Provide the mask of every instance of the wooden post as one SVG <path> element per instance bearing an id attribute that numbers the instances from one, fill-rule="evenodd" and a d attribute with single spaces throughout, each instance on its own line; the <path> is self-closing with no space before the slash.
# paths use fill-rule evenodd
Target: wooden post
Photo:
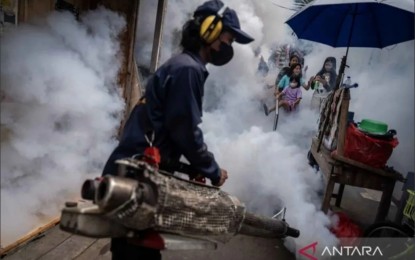
<path id="1" fill-rule="evenodd" d="M 325 213 L 327 213 L 330 205 L 330 203 L 332 196 L 335 183 L 335 181 L 333 180 L 335 176 L 334 175 L 334 165 L 332 165 L 330 174 L 328 176 L 328 182 L 326 188 L 324 197 L 321 210 Z"/>
<path id="2" fill-rule="evenodd" d="M 346 134 L 348 117 L 348 111 L 350 99 L 350 90 L 348 89 L 344 89 L 343 96 L 343 98 L 340 110 L 339 121 L 339 125 L 337 141 L 337 153 L 339 156 L 343 156 L 344 152 L 344 146 Z"/>
<path id="3" fill-rule="evenodd" d="M 376 222 L 380 222 L 385 221 L 386 217 L 387 217 L 392 199 L 393 192 L 395 184 L 395 180 L 390 179 L 390 180 L 385 181 L 383 190 L 382 191 L 382 196 L 379 205 L 376 217 Z"/>
<path id="4" fill-rule="evenodd" d="M 155 27 L 154 38 L 153 43 L 152 56 L 150 68 L 150 73 L 154 73 L 158 67 L 158 64 L 160 52 L 160 47 L 162 39 L 163 26 L 164 18 L 165 13 L 167 4 L 167 0 L 159 0 L 157 10 L 156 22 Z"/>
<path id="5" fill-rule="evenodd" d="M 123 56 L 121 67 L 119 71 L 118 81 L 118 85 L 122 88 L 123 97 L 127 105 L 124 111 L 124 115 L 119 128 L 118 134 L 120 137 L 125 122 L 129 115 L 129 106 L 128 102 L 130 102 L 131 86 L 133 71 L 134 70 L 133 63 L 134 47 L 136 31 L 136 25 L 138 14 L 138 10 L 140 2 L 136 0 L 132 1 L 128 0 L 103 0 L 99 3 L 110 10 L 123 14 L 127 22 L 126 26 L 126 30 L 120 33 L 119 37 L 120 41 L 121 52 L 122 58 Z"/>
<path id="6" fill-rule="evenodd" d="M 29 14 L 28 5 L 27 1 L 29 0 L 19 0 L 18 3 L 18 24 L 21 23 L 25 22 L 28 20 Z"/>
<path id="7" fill-rule="evenodd" d="M 133 15 L 132 20 L 131 18 L 132 24 L 128 33 L 131 37 L 129 44 L 129 48 L 127 60 L 127 76 L 126 83 L 124 89 L 124 99 L 126 102 L 126 106 L 124 118 L 125 119 L 127 118 L 137 102 L 139 97 L 133 94 L 137 92 L 134 88 L 135 86 L 134 82 L 138 81 L 138 75 L 137 68 L 134 56 L 134 52 L 136 35 L 138 15 L 139 14 L 140 0 L 136 0 L 135 3 Z"/>
<path id="8" fill-rule="evenodd" d="M 345 184 L 340 184 L 339 187 L 339 189 L 336 196 L 335 206 L 339 207 L 341 206 L 341 202 L 342 198 L 344 192 Z"/>

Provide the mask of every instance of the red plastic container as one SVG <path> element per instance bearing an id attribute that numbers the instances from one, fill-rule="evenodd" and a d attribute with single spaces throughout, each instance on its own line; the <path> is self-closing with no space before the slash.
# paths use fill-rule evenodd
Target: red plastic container
<path id="1" fill-rule="evenodd" d="M 344 156 L 349 158 L 363 163 L 370 166 L 377 168 L 384 168 L 388 159 L 389 159 L 392 153 L 394 148 L 399 144 L 398 139 L 394 137 L 389 140 L 384 140 L 371 137 L 362 132 L 353 124 L 349 124 L 347 129 L 345 141 Z"/>

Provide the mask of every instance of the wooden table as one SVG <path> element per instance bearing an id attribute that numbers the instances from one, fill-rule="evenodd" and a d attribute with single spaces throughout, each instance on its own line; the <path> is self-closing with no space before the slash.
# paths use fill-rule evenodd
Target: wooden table
<path id="1" fill-rule="evenodd" d="M 382 191 L 382 196 L 378 208 L 375 221 L 383 221 L 386 219 L 389 209 L 396 180 L 402 181 L 404 180 L 403 176 L 399 173 L 395 171 L 387 171 L 369 166 L 342 156 L 333 154 L 322 145 L 317 153 L 318 139 L 313 137 L 311 149 L 311 152 L 319 165 L 327 184 L 326 186 L 324 198 L 322 204 L 322 209 L 326 214 L 330 206 L 330 201 L 332 197 L 336 198 L 335 206 L 340 207 L 341 202 L 345 185 L 360 187 L 365 188 Z M 335 183 L 340 184 L 338 194 L 333 194 Z"/>
<path id="2" fill-rule="evenodd" d="M 347 116 L 350 98 L 350 91 L 347 89 L 338 89 L 332 100 L 333 105 L 329 105 L 325 107 L 320 116 L 321 122 L 326 118 L 330 118 L 329 128 L 325 128 L 324 124 L 319 125 L 319 136 L 312 139 L 311 152 L 322 172 L 327 184 L 321 208 L 326 213 L 330 206 L 330 201 L 332 197 L 336 198 L 335 206 L 340 207 L 341 202 L 345 185 L 377 190 L 382 192 L 382 197 L 379 203 L 375 221 L 384 221 L 388 213 L 396 181 L 404 181 L 403 177 L 400 173 L 393 170 L 387 170 L 376 168 L 370 166 L 343 156 L 347 124 Z M 330 129 L 330 134 L 332 134 L 337 141 L 337 145 L 334 151 L 330 151 L 321 143 L 327 129 Z M 338 193 L 333 195 L 333 190 L 336 183 L 340 184 Z"/>

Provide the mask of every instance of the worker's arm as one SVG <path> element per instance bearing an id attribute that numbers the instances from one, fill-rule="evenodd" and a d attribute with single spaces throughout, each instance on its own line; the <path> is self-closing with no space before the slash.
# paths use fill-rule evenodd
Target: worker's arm
<path id="1" fill-rule="evenodd" d="M 165 113 L 165 123 L 171 139 L 195 169 L 212 181 L 212 184 L 218 184 L 220 181 L 221 171 L 213 155 L 208 149 L 204 141 L 203 132 L 198 126 L 202 121 L 202 102 L 204 78 L 195 69 L 186 67 L 181 69 L 171 77 L 171 81 L 167 89 Z"/>

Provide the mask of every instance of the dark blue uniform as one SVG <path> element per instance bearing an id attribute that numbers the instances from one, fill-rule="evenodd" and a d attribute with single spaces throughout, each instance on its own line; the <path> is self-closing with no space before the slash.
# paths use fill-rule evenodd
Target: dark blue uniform
<path id="1" fill-rule="evenodd" d="M 155 138 L 153 145 L 159 148 L 162 159 L 168 159 L 172 161 L 178 161 L 181 155 L 185 156 L 197 172 L 212 180 L 214 184 L 220 181 L 220 169 L 213 156 L 208 150 L 204 142 L 202 130 L 197 125 L 201 123 L 202 111 L 202 99 L 204 92 L 204 84 L 208 74 L 205 66 L 198 56 L 189 52 L 185 52 L 172 58 L 159 68 L 147 83 L 145 96 L 146 100 L 145 104 L 139 104 L 135 106 L 126 123 L 119 144 L 113 152 L 107 162 L 103 171 L 103 175 L 108 174 L 117 175 L 117 167 L 115 160 L 132 156 L 136 154 L 142 154 L 149 145 L 145 138 L 145 134 L 151 139 L 151 133 L 155 131 Z M 161 255 L 159 250 L 136 246 L 129 243 L 126 238 L 114 238 L 111 243 L 112 259 L 161 259 Z"/>
<path id="2" fill-rule="evenodd" d="M 153 145 L 160 149 L 162 160 L 178 161 L 181 155 L 185 156 L 195 170 L 211 180 L 214 184 L 220 181 L 220 169 L 214 158 L 213 154 L 209 152 L 204 142 L 203 133 L 198 126 L 201 122 L 202 112 L 202 100 L 204 92 L 204 84 L 208 75 L 206 68 L 198 55 L 188 52 L 183 52 L 164 63 L 148 81 L 145 96 L 146 100 L 145 105 L 140 104 L 135 107 L 124 127 L 123 133 L 118 146 L 111 155 L 104 169 L 102 174 L 117 174 L 117 168 L 115 160 L 131 156 L 135 154 L 142 154 L 145 148 L 149 146 L 145 138 L 145 133 L 150 139 L 151 131 L 155 131 L 155 138 Z"/>
<path id="3" fill-rule="evenodd" d="M 125 125 L 122 137 L 118 146 L 111 155 L 104 169 L 103 174 L 117 174 L 115 160 L 143 153 L 148 144 L 145 137 L 155 133 L 154 146 L 158 147 L 163 161 L 177 162 L 183 154 L 196 172 L 202 174 L 211 180 L 213 184 L 219 184 L 221 171 L 212 154 L 208 151 L 203 138 L 203 134 L 198 126 L 201 122 L 202 112 L 202 100 L 204 93 L 204 84 L 208 75 L 205 65 L 198 55 L 186 51 L 169 60 L 159 68 L 147 83 L 145 98 L 147 103 L 137 105 L 132 111 L 128 120 Z M 198 22 L 210 15 L 216 15 L 219 11 L 223 12 L 220 18 L 223 28 L 232 34 L 236 42 L 246 44 L 255 40 L 241 29 L 239 20 L 235 11 L 229 7 L 225 8 L 223 3 L 219 0 L 209 0 L 198 7 L 193 14 L 194 19 L 190 20 L 184 25 L 181 43 L 184 50 L 203 50 L 210 53 L 209 60 L 211 64 L 219 66 L 228 63 L 233 56 L 232 46 L 218 37 L 213 41 L 220 42 L 219 48 L 213 48 L 198 34 L 202 31 Z M 158 260 L 162 258 L 159 250 L 134 246 L 125 238 L 113 238 L 111 248 L 113 260 L 139 259 L 152 260 Z"/>

